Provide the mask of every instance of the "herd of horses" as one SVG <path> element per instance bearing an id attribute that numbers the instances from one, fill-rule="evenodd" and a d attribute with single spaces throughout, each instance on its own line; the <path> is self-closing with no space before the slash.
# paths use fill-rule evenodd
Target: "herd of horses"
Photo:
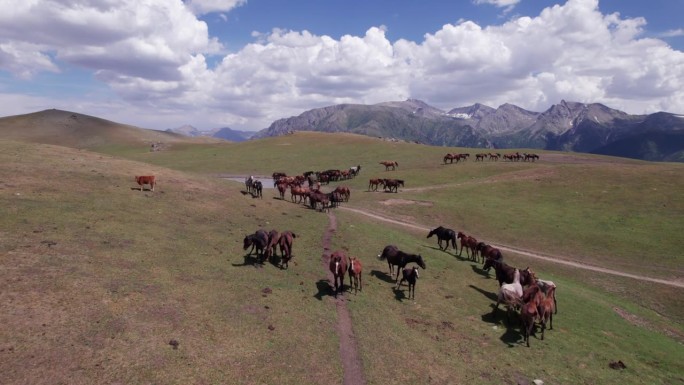
<path id="1" fill-rule="evenodd" d="M 377 191 L 380 186 L 382 186 L 384 191 L 389 192 L 393 192 L 397 193 L 399 187 L 404 187 L 405 183 L 406 182 L 402 179 L 375 178 L 369 179 L 368 191 Z"/>
<path id="2" fill-rule="evenodd" d="M 461 231 L 441 226 L 429 231 L 427 238 L 436 237 L 439 250 L 448 252 L 449 247 L 454 248 L 454 254 L 461 258 L 465 249 L 467 260 L 482 264 L 482 272 L 488 272 L 493 268 L 499 285 L 496 302 L 493 306 L 492 314 L 495 318 L 500 305 L 506 306 L 506 322 L 511 326 L 511 316 L 516 313 L 521 325 L 521 333 L 528 348 L 530 337 L 539 325 L 541 329 L 541 340 L 543 340 L 546 328 L 553 329 L 553 315 L 557 313 L 556 286 L 552 281 L 538 279 L 533 271 L 528 267 L 524 269 L 516 268 L 505 263 L 501 250 Z M 321 192 L 321 184 L 355 177 L 362 170 L 360 165 L 344 170 L 328 170 L 320 172 L 308 172 L 295 176 L 289 176 L 280 172 L 273 172 L 274 187 L 278 188 L 281 199 L 285 200 L 285 193 L 289 188 L 292 202 L 308 204 L 311 208 L 323 210 L 350 199 L 351 192 L 347 186 L 338 186 L 330 193 Z M 244 251 L 251 247 L 248 256 L 256 250 L 257 260 L 262 266 L 266 260 L 286 270 L 292 257 L 292 245 L 295 234 L 289 231 L 282 232 L 258 230 L 244 238 Z M 415 298 L 415 290 L 419 275 L 419 269 L 426 269 L 425 259 L 419 254 L 404 252 L 394 245 L 387 245 L 378 256 L 379 260 L 387 260 L 390 279 L 394 282 L 394 290 L 398 291 L 405 281 L 408 286 L 408 299 Z M 359 259 L 340 249 L 330 253 L 328 265 L 333 278 L 332 287 L 335 297 L 345 292 L 345 275 L 349 276 L 349 289 L 357 293 L 363 289 L 362 276 L 363 265 Z M 369 180 L 368 191 L 377 191 L 380 185 L 385 191 L 397 192 L 399 186 L 404 186 L 404 181 L 399 179 L 378 178 Z M 255 197 L 262 197 L 262 183 L 251 176 L 245 180 L 246 190 Z M 539 157 L 534 154 L 517 154 L 504 154 L 504 160 L 533 161 Z M 470 154 L 447 154 L 444 159 L 445 164 L 448 160 L 467 160 Z M 476 154 L 476 160 L 497 160 L 500 154 Z M 399 164 L 395 161 L 381 161 L 387 171 L 394 170 Z"/>
<path id="3" fill-rule="evenodd" d="M 255 233 L 247 235 L 243 240 L 243 249 L 246 250 L 251 247 L 248 256 L 255 252 L 258 264 L 263 265 L 266 260 L 278 265 L 282 269 L 288 269 L 290 260 L 292 259 L 292 253 L 293 239 L 296 238 L 296 234 L 290 231 L 284 231 L 281 233 L 274 229 L 267 233 L 265 230 L 259 229 Z M 279 248 L 281 254 L 279 259 L 277 255 L 277 248 Z"/>
<path id="4" fill-rule="evenodd" d="M 507 265 L 503 260 L 503 255 L 499 249 L 478 240 L 473 237 L 446 227 L 440 226 L 429 231 L 427 238 L 437 236 L 439 250 L 446 251 L 451 246 L 460 258 L 465 248 L 469 260 L 479 263 L 481 258 L 483 272 L 489 272 L 493 267 L 499 286 L 497 301 L 491 313 L 495 315 L 502 302 L 507 308 L 507 320 L 510 326 L 511 313 L 517 312 L 522 325 L 522 333 L 524 337 L 524 341 L 529 348 L 529 338 L 539 324 L 541 331 L 541 340 L 544 340 L 544 334 L 548 323 L 550 331 L 553 327 L 553 314 L 557 314 L 556 285 L 551 281 L 538 279 L 535 274 L 530 268 L 520 269 Z M 460 252 L 458 248 L 459 242 L 456 241 L 460 239 Z"/>
<path id="5" fill-rule="evenodd" d="M 504 161 L 531 161 L 533 162 L 539 159 L 539 155 L 532 153 L 522 153 L 517 152 L 512 154 L 488 153 L 477 153 L 475 156 L 475 161 L 485 161 L 483 160 L 497 161 L 503 158 Z M 443 164 L 451 163 L 468 160 L 470 153 L 462 153 L 458 154 L 454 153 L 447 153 L 443 158 Z"/>

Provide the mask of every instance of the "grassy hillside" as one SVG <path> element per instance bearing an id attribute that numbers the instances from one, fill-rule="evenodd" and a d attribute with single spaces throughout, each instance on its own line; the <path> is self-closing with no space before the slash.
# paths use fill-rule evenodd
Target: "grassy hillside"
<path id="1" fill-rule="evenodd" d="M 367 383 L 525 383 L 538 378 L 549 384 L 679 383 L 684 371 L 682 289 L 566 267 L 511 253 L 504 254 L 510 265 L 532 267 L 540 277 L 552 279 L 559 285 L 559 312 L 544 342 L 533 336 L 530 350 L 522 346 L 518 327 L 507 328 L 504 310 L 491 314 L 498 285 L 473 263 L 439 250 L 426 233 L 337 208 L 330 216 L 278 198 L 269 188 L 261 201 L 240 193 L 243 184 L 215 178 L 213 174 L 270 174 L 277 170 L 290 174 L 362 164 L 361 176 L 343 183 L 352 187 L 352 200 L 346 205 L 425 227 L 443 225 L 466 231 L 478 238 L 618 270 L 669 279 L 683 279 L 681 259 L 684 167 L 588 155 L 543 153 L 537 163 L 475 162 L 441 165 L 443 153 L 475 151 L 392 142 L 353 135 L 300 133 L 238 144 L 200 144 L 181 142 L 159 152 L 119 142 L 97 147 L 99 153 L 57 146 L 0 140 L 0 198 L 5 215 L 0 216 L 0 279 L 7 284 L 0 294 L 0 369 L 5 383 L 303 383 L 342 382 L 335 309 L 322 260 L 324 230 L 335 223 L 331 249 L 345 249 L 365 262 L 364 292 L 346 295 Z M 297 234 L 290 270 L 283 271 L 270 264 L 258 268 L 242 249 L 242 238 L 258 228 L 292 230 Z M 421 274 L 415 301 L 405 299 L 405 288 L 393 291 L 385 263 L 375 257 L 389 243 L 425 256 L 428 266 Z M 407 185 L 396 194 L 365 191 L 369 177 L 403 177 Z M 155 192 L 136 190 L 133 175 L 156 174 L 160 182 Z M 399 161 L 398 171 L 387 171 L 377 162 L 386 158 Z M 608 368 L 609 361 L 623 360 L 628 369 L 618 371 Z M 179 341 L 178 350 L 168 344 L 171 339 Z"/>
<path id="2" fill-rule="evenodd" d="M 203 137 L 199 138 L 189 138 L 182 135 L 130 126 L 87 115 L 66 111 L 53 109 L 28 114 L 11 116 L 0 118 L 0 133 L 5 140 L 16 140 L 47 144 L 52 144 L 75 148 L 92 149 L 108 148 L 112 146 L 116 148 L 132 148 L 149 151 L 152 143 L 160 143 L 166 147 L 178 142 L 211 143 L 220 141 L 215 139 Z"/>

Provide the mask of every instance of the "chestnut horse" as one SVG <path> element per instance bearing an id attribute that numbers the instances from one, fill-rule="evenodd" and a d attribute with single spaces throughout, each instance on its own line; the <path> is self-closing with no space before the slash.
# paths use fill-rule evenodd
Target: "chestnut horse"
<path id="1" fill-rule="evenodd" d="M 293 238 L 296 238 L 296 234 L 290 231 L 285 231 L 280 234 L 280 236 L 278 240 L 278 244 L 280 248 L 281 256 L 281 260 L 280 265 L 281 269 L 286 269 L 290 266 L 288 264 L 292 257 L 292 252 Z"/>
<path id="2" fill-rule="evenodd" d="M 349 256 L 349 266 L 348 270 L 350 282 L 350 287 L 353 287 L 355 290 L 355 294 L 360 290 L 362 290 L 362 265 L 358 258 Z"/>
<path id="3" fill-rule="evenodd" d="M 458 232 L 457 238 L 461 240 L 461 249 L 459 253 L 459 258 L 462 254 L 462 252 L 465 248 L 469 259 L 477 261 L 477 256 L 476 254 L 478 241 L 474 237 L 465 235 L 463 232 Z"/>
<path id="4" fill-rule="evenodd" d="M 384 179 L 380 179 L 374 178 L 376 179 L 370 179 L 369 182 L 368 191 L 377 191 L 379 185 L 383 185 L 384 188 Z"/>
<path id="5" fill-rule="evenodd" d="M 438 240 L 438 244 L 440 249 L 446 251 L 449 246 L 449 241 L 451 241 L 452 247 L 458 252 L 456 233 L 453 229 L 446 228 L 442 226 L 440 226 L 430 231 L 426 238 L 433 237 L 431 236 L 436 235 Z M 446 241 L 443 249 L 442 247 L 442 241 Z"/>
<path id="6" fill-rule="evenodd" d="M 390 167 L 393 171 L 397 166 L 398 168 L 398 162 L 394 161 L 380 161 L 382 162 L 378 162 L 386 167 L 386 171 L 390 170 Z"/>
<path id="7" fill-rule="evenodd" d="M 339 185 L 341 186 L 337 186 L 333 192 L 336 193 L 338 193 L 344 198 L 345 202 L 348 202 L 350 197 L 350 189 L 346 186 L 345 186 Z"/>
<path id="8" fill-rule="evenodd" d="M 268 237 L 268 242 L 265 251 L 267 260 L 272 260 L 275 255 L 277 254 L 276 252 L 276 248 L 278 244 L 280 235 L 279 234 L 277 230 L 274 229 L 269 232 Z"/>
<path id="9" fill-rule="evenodd" d="M 400 270 L 406 267 L 407 264 L 413 262 L 417 263 L 421 268 L 426 269 L 426 265 L 422 256 L 420 255 L 406 253 L 400 250 L 395 245 L 388 245 L 383 249 L 382 254 L 378 255 L 379 260 L 387 260 L 391 277 L 393 274 L 395 264 L 397 268 L 395 281 L 399 281 Z"/>
<path id="10" fill-rule="evenodd" d="M 143 191 L 144 185 L 147 185 L 146 184 L 150 186 L 150 191 L 154 191 L 154 188 L 156 184 L 156 179 L 154 175 L 150 175 L 146 176 L 135 176 L 136 183 L 140 186 L 140 191 Z"/>
<path id="11" fill-rule="evenodd" d="M 340 291 L 344 292 L 344 276 L 347 270 L 347 257 L 344 251 L 339 250 L 332 253 L 330 257 L 329 268 L 333 275 L 333 281 L 335 293 L 335 298 L 337 295 Z"/>

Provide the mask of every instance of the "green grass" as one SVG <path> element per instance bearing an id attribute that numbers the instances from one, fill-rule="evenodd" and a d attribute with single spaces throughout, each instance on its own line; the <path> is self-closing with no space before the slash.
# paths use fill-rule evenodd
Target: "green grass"
<path id="1" fill-rule="evenodd" d="M 0 208 L 0 277 L 5 287 L 0 293 L 0 365 L 5 383 L 224 383 L 310 384 L 342 382 L 335 304 L 329 293 L 321 239 L 329 216 L 280 199 L 268 188 L 262 201 L 241 194 L 242 184 L 210 177 L 218 173 L 267 175 L 279 169 L 288 173 L 363 165 L 360 178 L 343 182 L 352 188 L 352 200 L 344 206 L 364 208 L 425 226 L 449 225 L 490 241 L 571 257 L 602 266 L 664 278 L 682 276 L 681 229 L 683 168 L 679 165 L 615 160 L 598 164 L 545 162 L 520 164 L 501 163 L 440 165 L 443 152 L 467 152 L 346 135 L 300 134 L 238 144 L 177 144 L 154 154 L 144 147 L 109 146 L 107 155 L 61 147 L 0 141 Z M 333 210 L 337 225 L 331 249 L 345 249 L 364 263 L 364 290 L 357 295 L 345 294 L 368 383 L 443 383 L 501 384 L 541 378 L 545 383 L 668 384 L 683 381 L 682 289 L 570 268 L 509 253 L 506 260 L 516 266 L 532 266 L 537 273 L 558 283 L 559 312 L 544 342 L 533 336 L 530 350 L 523 346 L 518 327 L 506 328 L 504 311 L 490 315 L 498 285 L 473 264 L 436 249 L 436 241 L 420 231 L 384 223 L 344 210 Z M 270 264 L 256 268 L 242 249 L 242 238 L 259 228 L 295 231 L 297 235 L 290 270 L 283 271 Z M 404 298 L 406 286 L 395 292 L 387 277 L 387 264 L 376 256 L 390 243 L 425 256 L 427 264 L 417 285 L 415 301 Z M 396 176 L 407 180 L 406 189 L 396 194 L 366 192 L 368 177 Z M 155 192 L 137 192 L 133 174 L 156 174 L 160 182 Z M 397 159 L 401 168 L 389 173 L 377 161 Z M 618 372 L 607 367 L 612 360 L 622 360 L 628 368 Z M 388 198 L 429 203 L 386 205 Z M 176 351 L 167 343 L 173 338 L 181 343 Z"/>

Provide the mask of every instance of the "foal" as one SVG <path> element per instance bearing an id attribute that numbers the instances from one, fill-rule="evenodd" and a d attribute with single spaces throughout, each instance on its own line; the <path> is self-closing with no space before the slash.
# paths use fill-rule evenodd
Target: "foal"
<path id="1" fill-rule="evenodd" d="M 350 281 L 350 286 L 355 288 L 355 294 L 360 290 L 362 290 L 362 265 L 360 261 L 355 257 L 349 256 L 349 266 L 348 270 Z"/>
<path id="2" fill-rule="evenodd" d="M 402 272 L 402 279 L 398 283 L 396 289 L 398 290 L 401 284 L 405 281 L 407 281 L 409 289 L 408 298 L 411 299 L 411 294 L 413 291 L 413 298 L 415 301 L 415 287 L 418 277 L 419 279 L 418 267 L 414 266 L 410 268 L 404 268 Z"/>

